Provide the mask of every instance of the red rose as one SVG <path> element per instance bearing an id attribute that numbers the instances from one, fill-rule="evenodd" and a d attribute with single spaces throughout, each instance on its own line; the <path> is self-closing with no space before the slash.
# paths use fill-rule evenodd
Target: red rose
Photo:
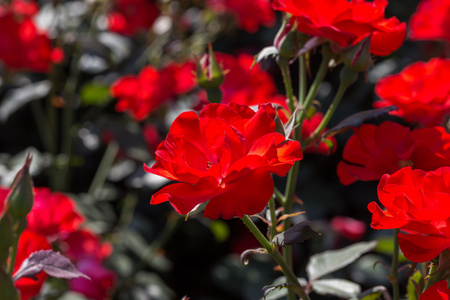
<path id="1" fill-rule="evenodd" d="M 442 280 L 429 287 L 419 298 L 419 300 L 449 300 L 450 298 L 450 289 L 448 289 L 446 280 Z"/>
<path id="2" fill-rule="evenodd" d="M 213 10 L 217 12 L 228 12 L 235 15 L 239 27 L 251 33 L 253 33 L 257 31 L 260 25 L 267 26 L 272 26 L 275 21 L 275 14 L 270 5 L 270 0 L 207 0 L 207 5 Z"/>
<path id="3" fill-rule="evenodd" d="M 374 107 L 383 107 L 393 105 L 398 107 L 396 114 L 402 117 L 408 122 L 418 122 L 428 127 L 441 125 L 450 112 L 450 84 L 448 80 L 450 73 L 450 60 L 436 58 L 426 62 L 417 62 L 407 67 L 399 74 L 387 76 L 376 83 L 375 91 L 381 100 L 374 103 Z"/>
<path id="4" fill-rule="evenodd" d="M 405 257 L 414 262 L 425 262 L 433 259 L 450 246 L 450 167 L 443 167 L 434 171 L 426 172 L 418 169 L 413 170 L 409 167 L 405 167 L 391 175 L 386 174 L 382 177 L 378 186 L 378 198 L 386 210 L 382 210 L 375 201 L 368 204 L 368 208 L 373 215 L 371 227 L 375 229 L 392 229 L 397 228 L 402 231 L 399 235 L 399 245 Z"/>
<path id="5" fill-rule="evenodd" d="M 343 152 L 343 161 L 339 162 L 337 169 L 337 173 L 342 184 L 347 185 L 359 180 L 379 180 L 383 174 L 387 173 L 391 174 L 403 167 L 410 166 L 416 169 L 421 169 L 427 171 L 434 170 L 442 166 L 450 166 L 450 134 L 446 133 L 442 127 L 438 127 L 417 129 L 410 131 L 409 128 L 393 122 L 384 122 L 378 126 L 368 124 L 364 124 L 358 129 L 354 129 L 354 135 L 349 138 Z"/>
<path id="6" fill-rule="evenodd" d="M 370 52 L 375 55 L 382 56 L 388 55 L 399 48 L 403 42 L 406 36 L 406 27 L 405 23 L 400 23 L 397 18 L 384 19 L 384 11 L 388 3 L 388 0 L 376 0 L 372 2 L 367 2 L 363 0 L 354 0 L 350 2 L 346 0 L 274 0 L 273 4 L 273 8 L 277 10 L 292 14 L 291 23 L 297 23 L 299 31 L 314 37 L 322 37 L 334 42 L 341 48 L 346 48 L 357 43 L 367 37 L 371 36 Z"/>
<path id="7" fill-rule="evenodd" d="M 410 38 L 413 40 L 443 40 L 450 41 L 450 20 L 448 17 L 450 13 L 450 0 L 422 0 L 419 4 L 416 13 L 411 17 L 409 25 L 410 33 Z"/>
<path id="8" fill-rule="evenodd" d="M 164 102 L 176 96 L 190 91 L 195 85 L 193 74 L 194 66 L 193 62 L 188 62 L 183 65 L 171 64 L 160 70 L 158 70 L 152 66 L 148 66 L 142 69 L 138 76 L 131 75 L 127 75 L 120 78 L 111 86 L 111 94 L 115 97 L 119 99 L 116 105 L 116 110 L 120 112 L 129 112 L 135 120 L 140 121 L 146 118 L 149 114 L 160 106 Z"/>
<path id="9" fill-rule="evenodd" d="M 146 31 L 151 27 L 158 16 L 159 16 L 160 12 L 154 2 L 149 0 L 114 0 L 115 7 L 113 12 L 108 15 L 108 26 L 111 31 L 126 35 L 132 35 L 140 31 Z"/>
<path id="10" fill-rule="evenodd" d="M 286 140 L 282 135 L 277 133 L 274 121 L 262 106 L 255 112 L 248 107 L 237 105 L 209 104 L 203 108 L 199 115 L 193 112 L 182 113 L 173 123 L 164 142 L 160 144 L 156 153 L 156 162 L 152 167 L 144 166 L 147 172 L 181 182 L 164 187 L 152 196 L 151 204 L 158 204 L 168 200 L 179 214 L 188 214 L 196 205 L 209 201 L 205 209 L 204 216 L 211 219 L 241 217 L 245 214 L 255 214 L 261 212 L 268 202 L 274 191 L 274 187 L 271 172 L 283 177 L 289 171 L 294 162 L 303 158 L 299 142 Z"/>
<path id="11" fill-rule="evenodd" d="M 116 280 L 116 274 L 112 271 L 106 268 L 100 263 L 94 259 L 84 259 L 76 263 L 76 267 L 79 271 L 88 276 L 90 280 L 81 277 L 73 279 L 69 281 L 70 290 L 77 292 L 84 295 L 90 299 L 95 300 L 101 300 L 110 299 L 110 293 L 115 284 Z"/>
<path id="12" fill-rule="evenodd" d="M 84 221 L 84 217 L 77 212 L 75 202 L 67 196 L 61 193 L 53 193 L 47 188 L 37 188 L 34 190 L 35 194 L 33 208 L 27 216 L 27 228 L 42 235 L 49 237 L 52 239 L 59 237 L 59 238 L 63 237 L 69 233 L 77 230 Z"/>

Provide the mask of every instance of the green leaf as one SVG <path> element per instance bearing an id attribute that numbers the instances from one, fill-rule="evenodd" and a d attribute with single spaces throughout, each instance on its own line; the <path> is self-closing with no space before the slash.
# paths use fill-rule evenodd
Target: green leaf
<path id="1" fill-rule="evenodd" d="M 378 243 L 375 241 L 370 242 L 363 242 L 357 243 L 342 249 L 326 251 L 312 256 L 311 257 L 307 265 L 307 271 L 310 282 L 311 281 L 315 280 L 325 275 L 329 274 L 346 266 L 353 262 L 363 254 L 374 249 Z"/>
<path id="2" fill-rule="evenodd" d="M 422 275 L 420 271 L 416 271 L 413 275 L 410 276 L 408 281 L 407 288 L 407 296 L 408 300 L 417 300 L 418 298 L 418 296 L 416 290 L 416 285 L 420 285 L 421 282 L 423 285 L 423 280 Z"/>
<path id="3" fill-rule="evenodd" d="M 390 111 L 397 110 L 397 107 L 393 106 L 387 106 L 389 107 L 378 108 L 359 112 L 352 115 L 346 118 L 338 124 L 324 133 L 323 137 L 329 137 L 344 132 L 352 127 L 357 127 L 361 125 L 364 121 L 378 117 L 382 115 L 388 114 Z"/>
<path id="4" fill-rule="evenodd" d="M 360 294 L 359 294 L 357 299 L 362 300 L 377 300 L 382 299 L 381 297 L 382 295 L 385 300 L 391 299 L 389 292 L 384 286 L 376 286 L 374 287 L 364 291 Z"/>
<path id="5" fill-rule="evenodd" d="M 83 86 L 81 90 L 81 101 L 83 105 L 95 105 L 99 106 L 104 104 L 110 100 L 111 99 L 108 86 L 98 83 L 88 83 Z"/>
<path id="6" fill-rule="evenodd" d="M 315 292 L 322 295 L 333 295 L 342 298 L 349 298 L 354 297 L 360 293 L 361 289 L 359 285 L 353 282 L 347 280 L 341 279 L 322 279 L 312 282 L 312 287 Z"/>
<path id="7" fill-rule="evenodd" d="M 393 237 L 384 237 L 377 239 L 378 244 L 375 250 L 375 252 L 382 253 L 380 254 L 392 255 L 392 254 L 394 250 L 394 244 Z M 400 249 L 399 258 L 399 262 L 406 262 L 408 261 L 401 252 L 401 250 Z"/>
<path id="8" fill-rule="evenodd" d="M 3 269 L 4 268 L 0 268 L 0 289 L 2 297 L 2 299 L 14 300 L 18 300 L 19 296 L 18 292 L 15 287 L 11 278 Z"/>
<path id="9" fill-rule="evenodd" d="M 295 225 L 283 232 L 275 236 L 271 242 L 278 246 L 292 245 L 297 243 L 302 242 L 313 237 L 321 235 L 313 230 L 310 225 L 310 221 L 304 221 Z"/>

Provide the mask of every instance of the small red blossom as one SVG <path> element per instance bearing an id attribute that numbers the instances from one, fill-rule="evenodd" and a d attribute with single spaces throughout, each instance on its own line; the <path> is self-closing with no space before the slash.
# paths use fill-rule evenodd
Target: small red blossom
<path id="1" fill-rule="evenodd" d="M 108 257 L 112 252 L 112 246 L 108 243 L 102 242 L 100 237 L 87 229 L 84 228 L 77 231 L 73 232 L 64 239 L 59 242 L 59 246 L 65 256 L 75 262 L 85 259 L 95 259 L 101 261 Z"/>
<path id="2" fill-rule="evenodd" d="M 386 174 L 382 177 L 378 186 L 378 197 L 385 210 L 381 209 L 376 202 L 369 203 L 368 208 L 373 215 L 371 227 L 375 229 L 400 229 L 399 238 L 399 245 L 405 257 L 414 262 L 425 262 L 433 259 L 446 249 L 450 248 L 450 167 L 443 167 L 434 171 L 426 172 L 418 169 L 414 170 L 410 167 L 405 167 L 391 175 Z"/>
<path id="3" fill-rule="evenodd" d="M 77 292 L 93 300 L 101 300 L 110 299 L 110 293 L 112 289 L 115 285 L 116 279 L 116 274 L 112 271 L 106 268 L 98 261 L 94 259 L 84 259 L 77 262 L 76 267 L 79 271 L 88 276 L 90 280 L 81 277 L 70 280 L 69 283 L 70 290 Z"/>
<path id="4" fill-rule="evenodd" d="M 426 127 L 438 126 L 445 122 L 450 112 L 450 84 L 448 80 L 450 73 L 450 60 L 436 58 L 426 62 L 417 62 L 407 67 L 398 74 L 388 76 L 382 79 L 376 84 L 375 91 L 381 100 L 374 103 L 374 107 L 383 107 L 393 105 L 398 107 L 396 114 L 402 117 L 408 122 L 413 123 L 417 122 Z"/>
<path id="5" fill-rule="evenodd" d="M 324 155 L 328 155 L 334 152 L 336 148 L 336 141 L 335 137 L 328 137 L 324 140 L 328 140 L 328 144 L 324 141 L 318 139 L 305 149 L 304 150 L 305 153 L 316 153 Z M 323 114 L 321 112 L 317 112 L 309 119 L 305 119 L 303 123 L 301 133 L 302 139 L 308 138 L 315 130 L 321 122 L 323 118 Z M 331 150 L 329 145 L 333 145 L 332 146 Z M 327 129 L 324 129 L 323 133 Z"/>
<path id="6" fill-rule="evenodd" d="M 409 25 L 410 32 L 409 33 L 410 39 L 415 40 L 439 40 L 450 41 L 450 21 L 449 17 L 450 13 L 450 0 L 422 0 L 418 5 L 416 13 L 411 17 Z"/>
<path id="7" fill-rule="evenodd" d="M 256 32 L 261 25 L 271 27 L 275 21 L 275 14 L 271 7 L 270 0 L 207 0 L 206 2 L 209 8 L 210 8 L 216 12 L 221 13 L 225 12 L 233 14 L 236 18 L 240 28 L 249 32 L 252 33 Z"/>
<path id="8" fill-rule="evenodd" d="M 155 154 L 157 162 L 150 168 L 144 164 L 145 171 L 156 175 L 181 182 L 166 186 L 152 196 L 151 205 L 169 201 L 178 213 L 187 214 L 199 204 L 209 201 L 206 206 L 204 216 L 211 219 L 241 217 L 245 214 L 255 214 L 261 212 L 267 204 L 274 191 L 274 184 L 270 173 L 285 176 L 295 161 L 302 159 L 302 152 L 298 142 L 287 140 L 277 132 L 275 122 L 262 105 L 256 112 L 247 106 L 232 104 L 228 105 L 218 104 L 209 104 L 203 108 L 199 115 L 193 112 L 184 112 L 173 122 L 165 141 L 160 144 Z"/>
<path id="9" fill-rule="evenodd" d="M 114 0 L 114 10 L 107 16 L 109 30 L 124 35 L 132 35 L 141 31 L 146 31 L 151 27 L 158 16 L 159 16 L 160 12 L 153 0 Z"/>
<path id="10" fill-rule="evenodd" d="M 448 289 L 447 282 L 444 280 L 438 281 L 440 282 L 435 283 L 424 292 L 419 298 L 419 300 L 449 300 L 450 298 L 450 289 Z"/>
<path id="11" fill-rule="evenodd" d="M 331 220 L 330 224 L 332 229 L 342 236 L 352 241 L 359 241 L 364 235 L 366 231 L 366 225 L 364 222 L 348 217 L 340 216 L 336 216 Z"/>
<path id="12" fill-rule="evenodd" d="M 323 37 L 335 43 L 340 48 L 344 49 L 356 44 L 365 38 L 371 36 L 370 52 L 375 55 L 382 56 L 388 55 L 399 48 L 403 42 L 406 36 L 406 24 L 401 22 L 395 17 L 387 19 L 384 16 L 384 11 L 388 3 L 388 0 L 377 0 L 370 2 L 363 0 L 354 0 L 350 1 L 344 0 L 274 0 L 273 5 L 274 9 L 289 13 L 293 16 L 290 20 L 292 24 L 296 23 L 299 31 L 314 37 Z"/>
<path id="13" fill-rule="evenodd" d="M 177 64 L 171 64 L 160 70 L 158 70 L 152 66 L 148 66 L 142 69 L 138 76 L 131 75 L 127 75 L 120 78 L 111 86 L 111 94 L 118 99 L 116 106 L 117 112 L 127 112 L 137 121 L 141 121 L 157 108 L 163 103 L 168 100 L 189 91 L 195 86 L 195 82 L 193 74 L 194 65 L 191 61 L 181 65 Z"/>
<path id="14" fill-rule="evenodd" d="M 75 202 L 66 195 L 61 193 L 53 193 L 47 188 L 34 188 L 35 195 L 33 207 L 29 214 L 27 216 L 27 226 L 29 230 L 39 233 L 52 239 L 60 238 L 65 236 L 71 232 L 78 230 L 79 226 L 84 222 L 84 218 L 76 209 Z"/>
<path id="15" fill-rule="evenodd" d="M 419 129 L 411 130 L 409 128 L 393 122 L 387 121 L 378 126 L 368 124 L 364 124 L 358 129 L 354 129 L 354 135 L 349 138 L 343 152 L 343 161 L 339 162 L 337 169 L 338 176 L 342 184 L 348 185 L 358 180 L 379 180 L 384 173 L 391 174 L 403 167 L 410 166 L 416 169 L 421 169 L 427 171 L 434 170 L 442 166 L 450 166 L 450 134 L 445 132 L 444 128 L 440 127 L 423 128 Z"/>
<path id="16" fill-rule="evenodd" d="M 33 22 L 30 18 L 20 20 L 10 11 L 0 14 L 0 43 L 3 47 L 0 47 L 0 60 L 7 66 L 12 69 L 22 70 L 23 69 L 46 73 L 49 71 L 51 63 L 53 62 L 54 54 L 50 40 L 46 34 L 38 30 Z"/>

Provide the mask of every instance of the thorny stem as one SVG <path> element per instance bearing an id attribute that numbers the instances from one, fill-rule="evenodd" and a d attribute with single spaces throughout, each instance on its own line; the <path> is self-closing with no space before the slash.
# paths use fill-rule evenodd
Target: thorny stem
<path id="1" fill-rule="evenodd" d="M 399 300 L 399 285 L 398 278 L 399 258 L 399 246 L 398 239 L 399 229 L 395 229 L 394 232 L 394 246 L 392 263 L 391 272 L 391 276 L 392 276 L 391 280 L 393 288 L 393 300 Z"/>
<path id="2" fill-rule="evenodd" d="M 277 224 L 276 220 L 275 203 L 274 197 L 273 195 L 269 201 L 270 219 L 271 226 L 270 227 L 269 240 L 272 241 L 277 232 L 276 228 Z"/>
<path id="3" fill-rule="evenodd" d="M 241 219 L 247 227 L 257 239 L 260 243 L 279 265 L 283 271 L 288 281 L 294 286 L 295 292 L 300 298 L 306 300 L 310 300 L 309 296 L 306 293 L 303 288 L 298 281 L 297 277 L 293 272 L 291 268 L 283 258 L 283 257 L 277 249 L 277 248 L 272 245 L 265 237 L 253 222 L 248 215 L 244 215 Z"/>

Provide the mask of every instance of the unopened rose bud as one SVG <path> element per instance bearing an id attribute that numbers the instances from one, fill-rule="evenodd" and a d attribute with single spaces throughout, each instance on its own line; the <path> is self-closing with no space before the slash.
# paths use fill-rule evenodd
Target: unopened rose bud
<path id="1" fill-rule="evenodd" d="M 302 42 L 302 34 L 297 30 L 297 26 L 295 24 L 294 26 L 285 20 L 284 20 L 282 25 L 277 34 L 274 40 L 274 46 L 278 51 L 278 55 L 283 58 L 290 59 L 295 57 L 301 48 L 303 43 Z"/>
<path id="2" fill-rule="evenodd" d="M 33 205 L 34 198 L 33 189 L 33 184 L 32 179 L 29 172 L 29 168 L 32 160 L 31 155 L 27 155 L 26 161 L 24 165 L 17 174 L 12 186 L 9 194 L 6 201 L 6 206 L 14 219 L 18 220 L 25 219 L 27 215 L 31 210 Z"/>
<path id="3" fill-rule="evenodd" d="M 343 52 L 343 56 L 342 58 L 345 65 L 350 69 L 357 72 L 366 72 L 372 63 L 370 49 L 371 36 L 365 38 L 358 43 Z"/>
<path id="4" fill-rule="evenodd" d="M 198 85 L 206 90 L 208 97 L 208 101 L 217 103 L 220 102 L 222 97 L 222 93 L 220 87 L 223 83 L 225 79 L 225 73 L 215 57 L 211 44 L 207 47 L 209 48 L 208 54 L 204 55 L 199 62 L 196 58 L 196 66 L 197 64 L 196 73 L 197 81 Z"/>

